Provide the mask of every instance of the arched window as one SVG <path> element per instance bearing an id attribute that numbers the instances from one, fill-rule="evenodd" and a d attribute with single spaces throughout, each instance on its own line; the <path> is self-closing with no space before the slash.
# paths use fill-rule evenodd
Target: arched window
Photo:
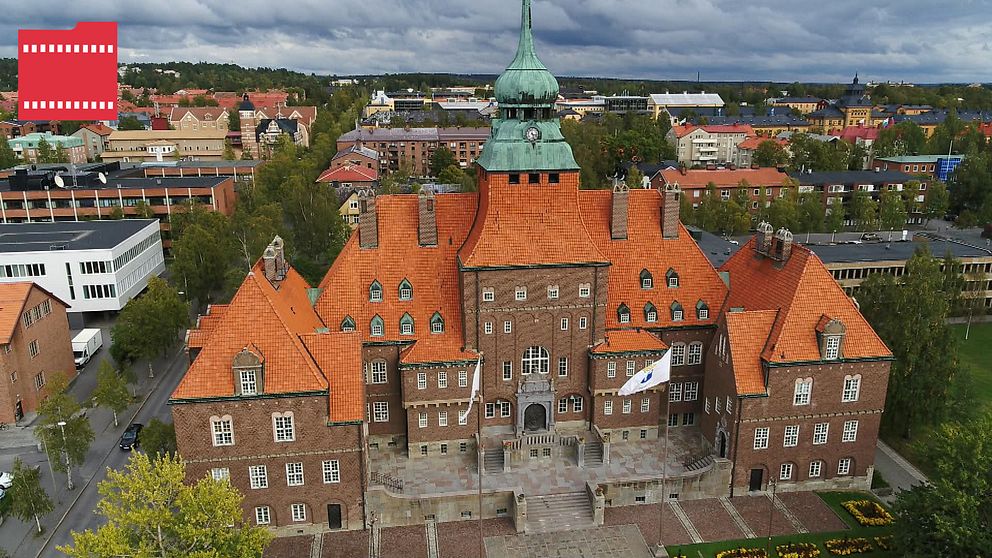
<path id="1" fill-rule="evenodd" d="M 640 283 L 642 289 L 653 289 L 653 277 L 651 273 L 647 269 L 643 269 L 640 273 Z"/>
<path id="2" fill-rule="evenodd" d="M 549 364 L 550 360 L 548 351 L 544 348 L 540 346 L 532 346 L 525 350 L 522 360 L 522 374 L 526 375 L 533 373 L 547 374 L 549 371 Z"/>
<path id="3" fill-rule="evenodd" d="M 697 365 L 702 363 L 702 354 L 703 344 L 700 342 L 693 342 L 688 345 L 688 352 L 687 365 Z"/>
<path id="4" fill-rule="evenodd" d="M 382 302 L 382 287 L 380 283 L 375 279 L 371 284 L 369 288 L 369 302 Z"/>
<path id="5" fill-rule="evenodd" d="M 409 313 L 405 313 L 400 320 L 400 335 L 414 335 L 414 321 L 412 317 Z"/>
<path id="6" fill-rule="evenodd" d="M 672 366 L 680 366 L 685 365 L 686 347 L 685 343 L 672 343 L 670 350 L 672 354 L 671 363 Z"/>
<path id="7" fill-rule="evenodd" d="M 400 283 L 398 288 L 399 300 L 412 300 L 413 296 L 413 288 L 411 284 L 407 279 L 403 279 Z"/>
<path id="8" fill-rule="evenodd" d="M 370 335 L 373 337 L 380 337 L 384 335 L 384 323 L 382 319 L 379 315 L 375 315 L 370 322 Z"/>
<path id="9" fill-rule="evenodd" d="M 709 310 L 708 305 L 701 299 L 697 302 L 696 306 L 697 320 L 705 320 L 709 319 Z"/>
<path id="10" fill-rule="evenodd" d="M 655 306 L 651 302 L 647 302 L 644 307 L 644 313 L 646 322 L 652 323 L 657 321 L 657 310 Z"/>
<path id="11" fill-rule="evenodd" d="M 683 308 L 678 301 L 673 301 L 670 308 L 671 312 L 671 320 L 674 322 L 682 321 L 684 318 L 684 313 Z"/>
<path id="12" fill-rule="evenodd" d="M 629 307 L 625 304 L 621 303 L 617 310 L 619 323 L 623 324 L 630 323 L 631 316 Z"/>
<path id="13" fill-rule="evenodd" d="M 444 320 L 439 312 L 435 312 L 431 319 L 430 325 L 432 334 L 439 334 L 444 332 Z"/>
<path id="14" fill-rule="evenodd" d="M 679 276 L 676 271 L 671 267 L 666 274 L 666 280 L 668 288 L 679 288 Z"/>
<path id="15" fill-rule="evenodd" d="M 340 328 L 342 332 L 350 332 L 355 330 L 356 326 L 354 319 L 349 315 L 344 318 L 341 323 Z"/>

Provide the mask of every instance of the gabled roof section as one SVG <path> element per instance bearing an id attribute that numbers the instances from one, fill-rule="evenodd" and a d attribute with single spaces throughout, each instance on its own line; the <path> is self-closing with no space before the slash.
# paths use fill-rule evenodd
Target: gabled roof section
<path id="1" fill-rule="evenodd" d="M 725 315 L 731 361 L 738 395 L 753 395 L 766 393 L 765 378 L 761 357 L 779 312 L 771 309 L 747 312 L 731 312 Z"/>
<path id="2" fill-rule="evenodd" d="M 762 356 L 766 360 L 773 363 L 820 361 L 821 356 L 816 336 L 816 328 L 822 316 L 827 315 L 845 324 L 844 359 L 891 358 L 892 354 L 861 314 L 853 302 L 843 291 L 817 256 L 804 246 L 793 242 L 791 256 L 784 265 L 756 253 L 753 238 L 721 267 L 721 271 L 729 271 L 731 289 L 727 307 L 742 307 L 745 311 L 776 310 L 780 312 Z"/>
<path id="3" fill-rule="evenodd" d="M 24 282 L 0 283 L 0 344 L 10 343 L 19 321 L 21 318 L 33 287 L 37 288 L 46 294 L 55 302 L 67 308 L 70 307 L 58 297 L 34 283 L 29 281 Z"/>
<path id="4" fill-rule="evenodd" d="M 638 329 L 634 330 L 629 329 L 607 331 L 605 341 L 598 344 L 591 349 L 592 354 L 598 355 L 637 352 L 664 352 L 669 346 L 653 334 L 647 331 Z"/>
<path id="5" fill-rule="evenodd" d="M 340 158 L 355 154 L 371 159 L 374 161 L 378 161 L 378 152 L 373 149 L 355 144 L 347 147 L 337 152 L 332 159 L 332 162 Z"/>
<path id="6" fill-rule="evenodd" d="M 373 182 L 378 180 L 378 172 L 374 169 L 370 169 L 352 165 L 343 165 L 338 167 L 325 170 L 316 180 L 317 183 L 342 182 Z"/>
<path id="7" fill-rule="evenodd" d="M 362 345 L 360 335 L 354 332 L 350 333 L 333 332 L 301 335 L 301 340 L 326 378 L 329 385 L 329 422 L 356 422 L 364 419 L 365 388 L 362 357 Z"/>

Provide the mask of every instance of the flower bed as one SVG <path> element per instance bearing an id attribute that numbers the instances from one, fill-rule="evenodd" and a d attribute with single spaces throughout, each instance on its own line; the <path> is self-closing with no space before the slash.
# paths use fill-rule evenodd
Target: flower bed
<path id="1" fill-rule="evenodd" d="M 841 539 L 830 539 L 824 542 L 826 548 L 832 555 L 839 556 L 845 556 L 868 553 L 873 551 L 874 549 L 870 541 L 865 538 L 845 538 Z"/>
<path id="2" fill-rule="evenodd" d="M 888 535 L 886 536 L 882 536 L 874 537 L 874 541 L 876 545 L 879 549 L 888 551 L 893 550 L 893 535 Z"/>
<path id="3" fill-rule="evenodd" d="M 780 558 L 818 558 L 821 553 L 819 549 L 815 544 L 809 543 L 801 543 L 787 543 L 776 545 L 776 552 Z"/>
<path id="4" fill-rule="evenodd" d="M 893 518 L 881 505 L 874 501 L 865 499 L 867 500 L 855 500 L 843 502 L 842 505 L 858 522 L 861 526 L 882 526 L 892 524 Z"/>
<path id="5" fill-rule="evenodd" d="M 744 548 L 739 548 L 721 551 L 716 553 L 715 558 L 767 558 L 767 554 L 765 550 L 760 548 Z"/>

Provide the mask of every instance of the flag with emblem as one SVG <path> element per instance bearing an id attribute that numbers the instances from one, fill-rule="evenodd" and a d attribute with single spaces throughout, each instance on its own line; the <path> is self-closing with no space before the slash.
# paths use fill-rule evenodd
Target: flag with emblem
<path id="1" fill-rule="evenodd" d="M 480 356 L 474 371 L 471 388 L 470 401 L 468 408 L 463 416 L 467 418 L 471 411 L 475 399 L 480 387 L 481 365 L 481 356 Z"/>
<path id="2" fill-rule="evenodd" d="M 662 383 L 669 381 L 671 372 L 671 351 L 669 348 L 665 353 L 661 359 L 643 368 L 627 381 L 618 391 L 618 395 L 623 396 L 630 395 L 650 389 Z"/>

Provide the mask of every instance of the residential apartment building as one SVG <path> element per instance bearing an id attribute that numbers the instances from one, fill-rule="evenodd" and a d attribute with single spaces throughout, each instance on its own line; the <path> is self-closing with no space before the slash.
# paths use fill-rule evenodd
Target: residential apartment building
<path id="1" fill-rule="evenodd" d="M 95 124 L 86 124 L 81 127 L 71 135 L 81 139 L 83 143 L 87 160 L 92 161 L 98 160 L 103 152 L 109 149 L 109 137 L 114 130 L 100 122 Z"/>
<path id="2" fill-rule="evenodd" d="M 678 187 L 694 208 L 700 204 L 709 185 L 713 185 L 721 200 L 728 201 L 736 197 L 739 190 L 746 189 L 750 203 L 749 209 L 754 213 L 758 212 L 762 199 L 767 206 L 777 197 L 784 195 L 784 191 L 792 185 L 788 174 L 776 168 L 743 168 L 737 169 L 695 170 L 677 169 L 668 169 L 660 171 L 652 180 L 652 188 Z"/>
<path id="3" fill-rule="evenodd" d="M 185 130 L 116 130 L 109 136 L 109 148 L 99 156 L 105 162 L 159 162 L 175 160 L 223 160 L 227 129 L 203 129 L 197 130 L 187 129 Z"/>
<path id="4" fill-rule="evenodd" d="M 843 96 L 835 103 L 822 108 L 807 115 L 807 119 L 812 125 L 825 131 L 845 128 L 851 126 L 874 126 L 872 115 L 873 105 L 864 86 L 856 75 L 852 82 L 847 88 Z"/>
<path id="5" fill-rule="evenodd" d="M 766 137 L 772 137 L 783 132 L 804 132 L 809 130 L 811 126 L 805 119 L 788 114 L 777 113 L 773 106 L 766 115 L 713 116 L 707 117 L 707 123 L 711 126 L 750 126 L 756 134 Z"/>
<path id="6" fill-rule="evenodd" d="M 370 148 L 379 154 L 379 174 L 385 174 L 403 169 L 410 169 L 414 175 L 425 176 L 430 175 L 430 163 L 434 150 L 443 145 L 453 153 L 461 166 L 468 168 L 482 152 L 483 147 L 490 138 L 490 128 L 453 127 L 455 128 L 361 128 L 345 133 L 337 139 L 337 150 L 342 151 L 352 147 Z"/>
<path id="7" fill-rule="evenodd" d="M 917 156 L 900 156 L 875 158 L 872 164 L 874 168 L 886 171 L 892 170 L 914 175 L 926 175 L 929 179 L 946 182 L 963 160 L 964 155 L 954 155 L 950 156 L 940 155 L 921 155 Z"/>
<path id="8" fill-rule="evenodd" d="M 806 115 L 826 107 L 828 103 L 822 99 L 815 97 L 783 97 L 771 100 L 767 105 L 777 107 L 783 107 L 801 114 Z"/>
<path id="9" fill-rule="evenodd" d="M 17 156 L 32 164 L 38 162 L 39 148 L 42 141 L 47 142 L 53 153 L 56 149 L 60 145 L 65 153 L 69 162 L 79 164 L 87 162 L 87 153 L 82 139 L 72 136 L 56 135 L 49 132 L 33 132 L 7 140 L 11 148 Z"/>
<path id="10" fill-rule="evenodd" d="M 710 126 L 686 125 L 673 127 L 669 132 L 667 138 L 675 146 L 678 161 L 689 167 L 704 166 L 714 164 L 732 163 L 738 160 L 738 145 L 748 138 L 756 135 L 750 125 L 718 125 Z"/>
<path id="11" fill-rule="evenodd" d="M 288 137 L 292 143 L 306 148 L 310 143 L 310 128 L 316 118 L 316 107 L 288 107 L 281 105 L 274 108 L 266 108 L 256 107 L 246 92 L 238 106 L 241 146 L 243 151 L 253 158 L 267 158 L 274 146 L 282 136 Z"/>
<path id="12" fill-rule="evenodd" d="M 864 170 L 860 171 L 790 172 L 789 176 L 799 183 L 799 194 L 813 192 L 821 196 L 828 214 L 837 209 L 845 210 L 849 217 L 850 212 L 843 208 L 850 203 L 856 192 L 865 192 L 876 201 L 880 199 L 882 191 L 889 190 L 902 193 L 910 182 L 915 181 L 920 183 L 915 201 L 920 209 L 925 202 L 928 184 L 926 180 L 898 171 L 876 171 Z M 908 223 L 922 223 L 924 218 L 921 212 L 909 214 Z M 854 224 L 849 218 L 847 224 Z"/>
<path id="13" fill-rule="evenodd" d="M 172 128 L 176 130 L 228 130 L 230 117 L 228 110 L 220 107 L 177 107 L 170 108 L 168 120 Z"/>
<path id="14" fill-rule="evenodd" d="M 363 167 L 369 169 L 379 169 L 379 153 L 372 149 L 356 144 L 345 148 L 336 153 L 331 162 L 331 168 L 335 168 L 348 165 L 356 167 Z"/>

